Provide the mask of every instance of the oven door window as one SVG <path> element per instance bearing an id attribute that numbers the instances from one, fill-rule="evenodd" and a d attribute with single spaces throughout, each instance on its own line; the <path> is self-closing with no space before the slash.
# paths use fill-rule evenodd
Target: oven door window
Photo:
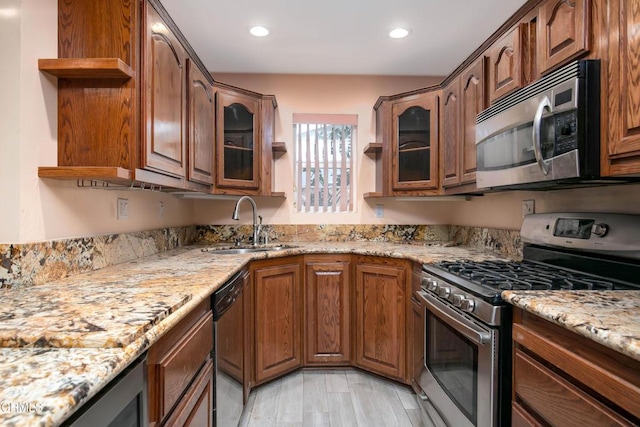
<path id="1" fill-rule="evenodd" d="M 478 350 L 477 346 L 427 310 L 426 317 L 425 366 L 431 373 L 444 391 L 473 425 L 477 425 L 478 399 L 477 393 L 478 387 Z"/>
<path id="2" fill-rule="evenodd" d="M 532 134 L 533 122 L 528 122 L 485 139 L 477 144 L 477 169 L 481 171 L 503 170 L 536 163 Z M 541 127 L 541 149 L 543 159 L 550 159 L 554 154 L 555 129 L 553 115 L 549 115 L 542 118 Z"/>

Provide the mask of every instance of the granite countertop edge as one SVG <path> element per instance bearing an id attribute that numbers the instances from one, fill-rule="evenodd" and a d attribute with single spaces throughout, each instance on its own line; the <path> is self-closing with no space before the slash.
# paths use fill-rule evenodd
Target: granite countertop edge
<path id="1" fill-rule="evenodd" d="M 589 339 L 640 362 L 640 291 L 620 291 L 503 291 L 502 296 L 505 301 L 515 306 Z"/>

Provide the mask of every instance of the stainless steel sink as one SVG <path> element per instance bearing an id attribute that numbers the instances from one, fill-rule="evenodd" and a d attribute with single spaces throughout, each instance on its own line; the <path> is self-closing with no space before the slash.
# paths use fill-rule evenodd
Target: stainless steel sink
<path id="1" fill-rule="evenodd" d="M 203 252 L 208 252 L 214 254 L 226 255 L 235 254 L 242 254 L 260 252 L 279 251 L 297 247 L 293 245 L 277 244 L 264 244 L 262 245 L 234 245 L 210 247 L 203 249 Z"/>

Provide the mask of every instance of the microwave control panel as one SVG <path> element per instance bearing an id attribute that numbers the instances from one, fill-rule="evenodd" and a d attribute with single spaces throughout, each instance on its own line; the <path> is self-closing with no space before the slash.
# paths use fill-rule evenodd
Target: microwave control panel
<path id="1" fill-rule="evenodd" d="M 554 155 L 558 155 L 577 149 L 577 111 L 576 109 L 565 112 L 554 114 L 555 144 Z"/>

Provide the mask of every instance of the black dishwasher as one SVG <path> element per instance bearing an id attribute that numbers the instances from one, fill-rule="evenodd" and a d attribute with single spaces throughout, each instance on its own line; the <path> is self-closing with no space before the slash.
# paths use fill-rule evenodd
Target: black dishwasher
<path id="1" fill-rule="evenodd" d="M 235 426 L 239 423 L 244 407 L 244 387 L 246 367 L 246 334 L 248 330 L 245 317 L 247 300 L 244 293 L 244 289 L 248 284 L 249 271 L 244 269 L 236 274 L 212 295 L 212 303 L 214 322 L 214 343 L 213 358 L 215 365 L 214 418 L 216 426 Z"/>

